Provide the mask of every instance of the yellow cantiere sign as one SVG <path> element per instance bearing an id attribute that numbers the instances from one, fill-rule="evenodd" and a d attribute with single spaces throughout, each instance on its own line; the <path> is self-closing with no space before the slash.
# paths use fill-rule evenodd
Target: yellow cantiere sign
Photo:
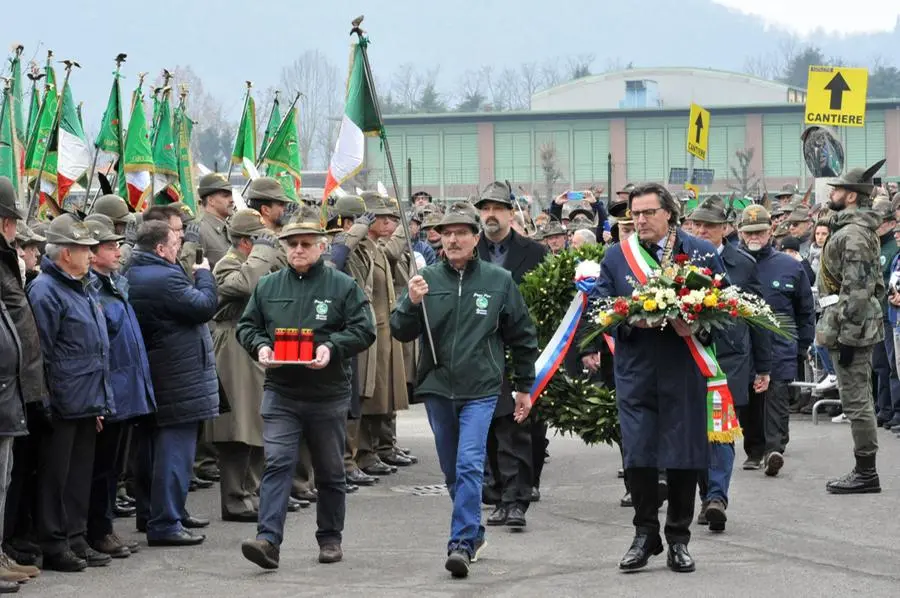
<path id="1" fill-rule="evenodd" d="M 865 117 L 868 71 L 864 68 L 854 68 L 823 66 L 810 66 L 808 75 L 807 98 L 805 113 L 805 124 L 864 127 Z"/>
<path id="2" fill-rule="evenodd" d="M 707 156 L 708 146 L 710 115 L 708 111 L 696 104 L 691 103 L 687 140 L 687 151 L 699 159 L 705 162 Z"/>

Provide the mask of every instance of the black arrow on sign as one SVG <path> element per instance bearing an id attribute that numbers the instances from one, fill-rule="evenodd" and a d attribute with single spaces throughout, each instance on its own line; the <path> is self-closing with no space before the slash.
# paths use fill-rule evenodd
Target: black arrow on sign
<path id="1" fill-rule="evenodd" d="M 696 130 L 696 136 L 695 143 L 700 144 L 701 133 L 703 128 L 702 113 L 699 113 L 695 122 Z"/>
<path id="2" fill-rule="evenodd" d="M 825 87 L 825 89 L 831 92 L 830 105 L 830 110 L 841 110 L 842 104 L 842 96 L 845 91 L 850 91 L 850 88 L 840 72 L 839 71 Z"/>

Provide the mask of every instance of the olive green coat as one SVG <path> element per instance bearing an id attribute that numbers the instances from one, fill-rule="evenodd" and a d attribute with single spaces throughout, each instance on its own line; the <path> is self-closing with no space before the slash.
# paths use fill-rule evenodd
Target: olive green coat
<path id="1" fill-rule="evenodd" d="M 264 245 L 255 245 L 248 258 L 232 248 L 218 262 L 213 271 L 216 280 L 219 304 L 214 320 L 216 324 L 213 337 L 220 388 L 227 398 L 232 410 L 208 423 L 210 440 L 214 442 L 239 442 L 253 446 L 262 446 L 262 419 L 260 413 L 263 391 L 264 371 L 239 343 L 236 336 L 236 326 L 257 283 L 263 276 L 281 269 L 284 260 L 282 250 Z"/>
<path id="2" fill-rule="evenodd" d="M 368 238 L 368 227 L 357 223 L 347 232 L 347 246 L 352 248 L 347 264 L 347 271 L 362 288 L 370 302 L 374 313 L 376 326 L 376 342 L 358 357 L 362 415 L 382 415 L 409 408 L 406 386 L 407 378 L 403 344 L 392 338 L 390 331 L 390 315 L 397 298 L 394 277 L 395 269 L 406 251 L 406 242 L 402 227 L 398 227 L 393 236 L 385 241 L 375 242 Z"/>

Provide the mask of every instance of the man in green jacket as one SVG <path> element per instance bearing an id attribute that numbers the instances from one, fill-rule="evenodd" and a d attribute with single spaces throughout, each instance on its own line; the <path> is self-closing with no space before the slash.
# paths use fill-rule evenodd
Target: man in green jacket
<path id="1" fill-rule="evenodd" d="M 424 340 L 416 376 L 416 395 L 424 400 L 440 463 L 453 503 L 450 539 L 445 567 L 455 577 L 467 577 L 469 566 L 485 543 L 480 508 L 487 436 L 500 390 L 507 349 L 512 355 L 512 379 L 515 396 L 514 420 L 522 424 L 531 410 L 530 390 L 535 378 L 534 364 L 538 356 L 535 328 L 523 299 L 509 272 L 503 268 L 479 259 L 476 253 L 480 230 L 477 212 L 468 203 L 453 205 L 436 228 L 440 232 L 445 261 L 427 267 L 409 280 L 408 290 L 392 313 L 390 324 L 393 336 L 402 342 L 411 342 L 424 334 L 426 309 L 437 358 L 437 364 Z"/>
<path id="2" fill-rule="evenodd" d="M 265 468 L 261 483 L 257 538 L 242 543 L 242 552 L 247 559 L 266 569 L 277 568 L 293 474 L 296 467 L 301 436 L 307 441 L 316 475 L 319 563 L 334 563 L 342 559 L 341 541 L 345 515 L 346 484 L 343 459 L 346 429 L 345 424 L 350 402 L 351 358 L 375 342 L 375 330 L 371 307 L 362 290 L 348 275 L 325 265 L 322 256 L 327 244 L 325 232 L 316 220 L 289 223 L 278 234 L 287 255 L 290 267 L 263 277 L 257 285 L 237 326 L 237 338 L 246 351 L 266 369 L 262 407 Z M 306 365 L 273 365 L 275 328 L 313 329 L 315 348 L 313 362 Z"/>

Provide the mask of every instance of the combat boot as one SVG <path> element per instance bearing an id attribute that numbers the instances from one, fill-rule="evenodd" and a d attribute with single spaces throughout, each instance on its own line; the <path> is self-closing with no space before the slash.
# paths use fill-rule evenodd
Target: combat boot
<path id="1" fill-rule="evenodd" d="M 850 473 L 838 479 L 829 481 L 826 485 L 826 489 L 829 493 L 842 494 L 881 493 L 880 481 L 875 466 L 875 455 L 869 456 L 856 456 L 856 465 Z"/>

